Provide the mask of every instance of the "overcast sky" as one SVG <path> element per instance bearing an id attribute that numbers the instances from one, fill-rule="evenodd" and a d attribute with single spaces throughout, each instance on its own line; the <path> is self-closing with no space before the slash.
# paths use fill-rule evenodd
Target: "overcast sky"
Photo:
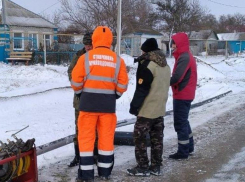
<path id="1" fill-rule="evenodd" d="M 205 7 L 209 9 L 211 14 L 214 14 L 218 19 L 220 15 L 225 14 L 225 15 L 238 13 L 245 14 L 245 0 L 199 0 L 199 1 L 203 7 Z M 60 5 L 59 0 L 11 0 L 14 2 L 38 14 L 50 14 L 60 7 Z M 70 1 L 74 1 L 72 0 L 67 0 Z"/>

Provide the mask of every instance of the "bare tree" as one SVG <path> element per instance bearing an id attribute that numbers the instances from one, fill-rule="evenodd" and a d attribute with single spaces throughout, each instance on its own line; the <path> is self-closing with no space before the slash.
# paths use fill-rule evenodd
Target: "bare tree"
<path id="1" fill-rule="evenodd" d="M 218 30 L 218 21 L 214 15 L 212 14 L 208 14 L 204 15 L 201 19 L 200 26 L 202 30 L 209 30 L 207 29 L 214 30 L 216 33 Z"/>
<path id="2" fill-rule="evenodd" d="M 245 15 L 244 15 L 237 13 L 238 14 L 230 15 L 224 15 L 220 16 L 219 21 L 219 27 L 218 32 L 223 32 L 221 33 L 230 32 L 235 32 L 233 31 L 240 32 L 244 32 L 245 30 Z"/>
<path id="3" fill-rule="evenodd" d="M 61 11 L 60 9 L 62 20 L 63 20 L 67 22 L 67 24 L 71 24 L 79 30 L 81 31 L 79 32 L 84 32 L 93 30 L 94 26 L 94 22 L 95 23 L 93 18 L 87 14 L 85 7 L 85 6 L 83 3 L 83 1 L 75 0 L 72 4 L 72 1 L 62 0 L 60 0 L 61 4 Z"/>
<path id="4" fill-rule="evenodd" d="M 105 25 L 111 28 L 111 29 L 116 36 L 117 24 L 117 4 L 118 0 L 74 0 L 74 4 L 66 0 L 60 0 L 61 4 L 61 10 L 63 14 L 62 18 L 67 21 L 74 26 L 75 26 L 81 30 L 81 32 L 93 30 L 96 26 L 101 25 Z M 140 22 L 143 24 L 151 25 L 152 23 L 149 12 L 151 12 L 151 8 L 149 3 L 145 0 L 123 0 L 122 7 L 122 31 L 127 32 L 129 28 L 136 23 L 134 22 Z"/>
<path id="5" fill-rule="evenodd" d="M 155 3 L 153 3 L 157 5 L 157 13 L 159 18 L 163 21 L 164 21 L 163 30 L 170 33 L 171 35 L 171 32 L 178 32 L 182 31 L 185 32 L 189 32 L 193 30 L 199 29 L 200 25 L 200 21 L 203 15 L 205 15 L 205 11 L 201 6 L 198 0 L 160 0 Z"/>

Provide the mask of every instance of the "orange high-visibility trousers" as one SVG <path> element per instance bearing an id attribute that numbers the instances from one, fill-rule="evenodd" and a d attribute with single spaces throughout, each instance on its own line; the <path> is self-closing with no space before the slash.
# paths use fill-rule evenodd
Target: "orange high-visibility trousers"
<path id="1" fill-rule="evenodd" d="M 86 112 L 80 111 L 79 115 L 78 124 L 78 134 L 79 148 L 80 152 L 89 152 L 93 151 L 94 147 L 94 144 L 96 136 L 96 128 L 97 126 L 98 138 L 98 150 L 107 151 L 113 151 L 114 149 L 114 137 L 117 119 L 116 114 L 114 113 L 96 113 Z"/>
<path id="2" fill-rule="evenodd" d="M 80 111 L 79 115 L 78 124 L 78 139 L 80 154 L 80 163 L 79 168 L 78 177 L 82 179 L 94 179 L 94 160 L 93 156 L 94 144 L 96 136 L 96 129 L 97 127 L 98 139 L 98 159 L 97 163 L 99 176 L 108 177 L 111 173 L 114 163 L 114 137 L 116 125 L 117 118 L 115 113 L 96 113 L 86 112 Z"/>

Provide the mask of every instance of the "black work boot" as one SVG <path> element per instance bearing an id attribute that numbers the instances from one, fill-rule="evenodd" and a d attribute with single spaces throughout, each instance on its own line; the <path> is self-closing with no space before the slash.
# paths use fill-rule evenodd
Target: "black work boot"
<path id="1" fill-rule="evenodd" d="M 73 167 L 79 165 L 80 158 L 78 145 L 74 144 L 75 153 L 75 157 L 74 158 L 70 163 L 68 166 L 69 167 Z"/>
<path id="2" fill-rule="evenodd" d="M 178 160 L 188 159 L 188 155 L 184 155 L 177 152 L 178 153 L 176 153 L 169 155 L 170 160 L 171 159 Z"/>
<path id="3" fill-rule="evenodd" d="M 141 168 L 138 166 L 135 167 L 130 169 L 127 169 L 127 173 L 131 176 L 136 176 L 149 177 L 150 176 L 150 172 L 149 169 L 146 168 L 146 169 Z"/>
<path id="4" fill-rule="evenodd" d="M 157 176 L 163 175 L 162 174 L 160 168 L 160 166 L 150 166 L 149 170 L 150 172 L 150 174 Z"/>

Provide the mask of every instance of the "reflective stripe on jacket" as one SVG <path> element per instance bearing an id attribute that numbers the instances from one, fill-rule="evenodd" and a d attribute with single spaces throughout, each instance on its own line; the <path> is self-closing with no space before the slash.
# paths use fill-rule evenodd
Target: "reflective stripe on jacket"
<path id="1" fill-rule="evenodd" d="M 76 94 L 81 94 L 80 100 L 80 104 L 79 111 L 94 112 L 114 113 L 115 111 L 116 98 L 120 97 L 127 89 L 128 80 L 128 76 L 126 70 L 126 66 L 123 59 L 118 56 L 115 52 L 111 51 L 108 47 L 107 42 L 111 35 L 107 35 L 108 39 L 95 35 L 101 32 L 94 32 L 92 37 L 94 49 L 83 55 L 79 59 L 72 73 L 72 77 L 71 84 Z M 107 29 L 103 30 L 102 35 L 108 31 Z M 100 44 L 99 46 L 96 46 L 97 39 Z M 104 47 L 103 44 L 103 39 L 104 41 Z"/>

